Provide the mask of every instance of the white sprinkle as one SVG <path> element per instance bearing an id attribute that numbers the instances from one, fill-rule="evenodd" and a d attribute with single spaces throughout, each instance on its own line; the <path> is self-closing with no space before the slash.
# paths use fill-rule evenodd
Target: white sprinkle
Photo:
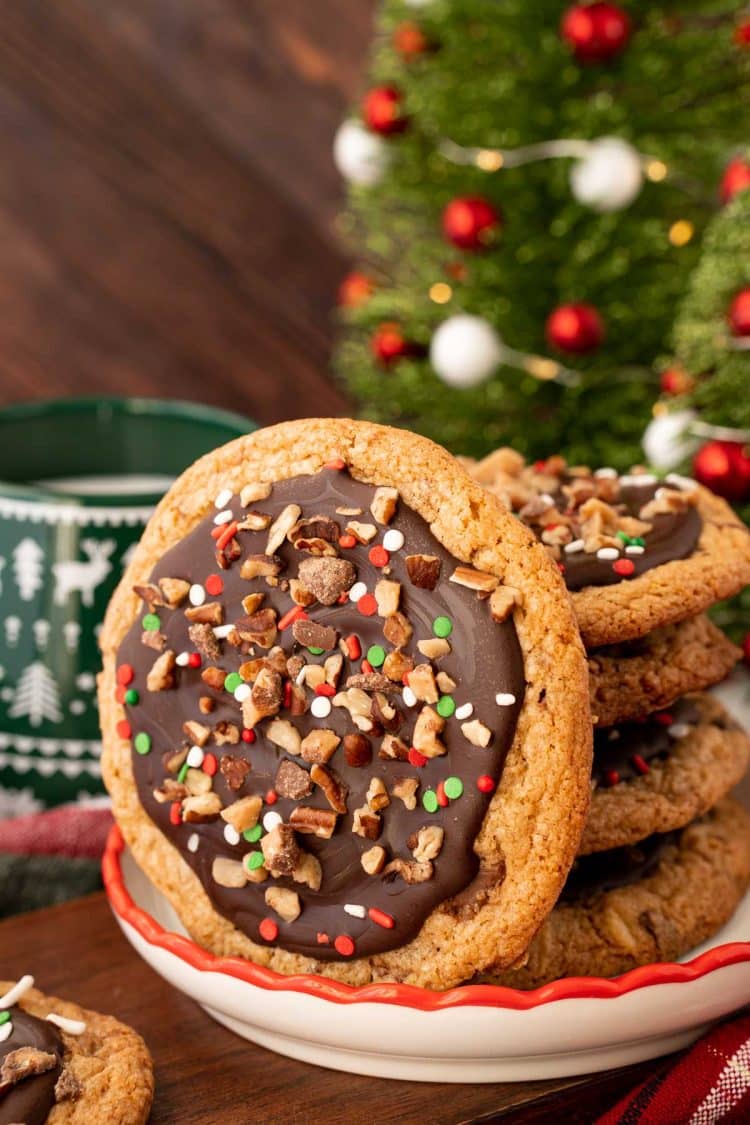
<path id="1" fill-rule="evenodd" d="M 553 497 L 548 493 L 542 493 L 538 495 L 538 500 L 546 504 L 547 507 L 551 507 L 555 505 L 555 501 Z"/>
<path id="2" fill-rule="evenodd" d="M 400 550 L 404 545 L 405 539 L 403 533 L 397 529 L 390 529 L 383 535 L 383 547 L 390 552 L 394 552 Z"/>
<path id="3" fill-rule="evenodd" d="M 86 1029 L 87 1025 L 85 1021 L 75 1020 L 54 1013 L 47 1014 L 46 1020 L 55 1025 L 67 1033 L 74 1036 L 81 1035 Z"/>
<path id="4" fill-rule="evenodd" d="M 629 487 L 652 486 L 657 483 L 657 478 L 651 474 L 646 473 L 642 474 L 632 474 L 622 476 L 620 482 L 622 487 Z"/>
<path id="5" fill-rule="evenodd" d="M 295 680 L 296 685 L 300 686 L 304 685 L 306 679 L 307 671 L 307 665 L 303 665 Z"/>
<path id="6" fill-rule="evenodd" d="M 626 546 L 625 553 L 629 555 L 642 555 L 645 551 L 645 547 L 640 545 L 635 544 Z"/>
<path id="7" fill-rule="evenodd" d="M 417 700 L 416 696 L 411 688 L 405 686 L 402 692 L 402 698 L 405 705 L 409 707 L 413 707 L 416 706 Z"/>
<path id="8" fill-rule="evenodd" d="M 473 704 L 469 703 L 466 703 L 456 708 L 455 715 L 458 720 L 468 719 L 473 713 Z"/>
<path id="9" fill-rule="evenodd" d="M 681 723 L 674 723 L 667 728 L 667 732 L 669 736 L 677 740 L 685 738 L 691 731 L 691 727 L 686 723 Z"/>
<path id="10" fill-rule="evenodd" d="M 229 509 L 225 509 L 215 516 L 213 521 L 215 525 L 222 525 L 230 522 L 233 518 L 233 512 Z"/>
<path id="11" fill-rule="evenodd" d="M 579 538 L 563 546 L 566 554 L 574 554 L 583 551 L 584 547 L 584 540 Z"/>
<path id="12" fill-rule="evenodd" d="M 199 847 L 200 841 L 198 834 L 194 832 L 189 836 L 187 843 L 187 847 L 188 851 L 192 853 L 196 853 Z"/>
<path id="13" fill-rule="evenodd" d="M 243 683 L 235 689 L 233 694 L 236 701 L 240 703 L 244 702 L 251 694 L 252 689 L 250 684 Z"/>
<path id="14" fill-rule="evenodd" d="M 598 479 L 616 479 L 618 474 L 614 468 L 610 467 L 602 467 L 594 472 L 594 477 Z"/>
<path id="15" fill-rule="evenodd" d="M 597 550 L 596 555 L 597 559 L 604 561 L 614 560 L 618 558 L 620 553 L 618 549 L 613 547 L 604 547 Z"/>
<path id="16" fill-rule="evenodd" d="M 214 636 L 218 639 L 225 639 L 234 631 L 234 624 L 225 624 L 213 627 Z"/>
<path id="17" fill-rule="evenodd" d="M 189 658 L 190 654 L 187 652 L 180 652 L 176 657 L 176 664 L 181 667 L 186 667 L 189 663 Z"/>
<path id="18" fill-rule="evenodd" d="M 511 706 L 516 702 L 516 698 L 514 694 L 510 693 L 501 693 L 496 693 L 495 700 L 498 706 Z"/>
<path id="19" fill-rule="evenodd" d="M 216 497 L 214 502 L 216 509 L 224 509 L 229 503 L 233 494 L 230 488 L 223 488 Z"/>
<path id="20" fill-rule="evenodd" d="M 366 911 L 364 906 L 357 904 L 350 904 L 348 903 L 344 905 L 344 911 L 351 916 L 364 919 L 366 915 Z"/>
<path id="21" fill-rule="evenodd" d="M 317 718 L 326 718 L 331 712 L 332 706 L 329 698 L 325 696 L 315 696 L 311 703 L 310 708 L 311 714 Z"/>
<path id="22" fill-rule="evenodd" d="M 367 587 L 365 583 L 360 581 L 355 583 L 349 590 L 349 600 L 354 603 L 358 602 L 360 598 L 364 596 L 367 592 Z"/>
<path id="23" fill-rule="evenodd" d="M 262 823 L 265 830 L 270 833 L 275 827 L 282 823 L 282 817 L 277 811 L 269 811 L 264 815 Z"/>
<path id="24" fill-rule="evenodd" d="M 240 841 L 240 834 L 234 826 L 230 824 L 226 824 L 223 831 L 224 838 L 228 844 L 233 846 L 238 844 Z"/>
<path id="25" fill-rule="evenodd" d="M 680 474 L 670 473 L 665 478 L 666 482 L 676 487 L 681 490 L 688 491 L 693 491 L 698 487 L 696 481 Z"/>
<path id="26" fill-rule="evenodd" d="M 8 1009 L 16 1004 L 34 984 L 34 978 L 30 975 L 25 975 L 13 986 L 12 986 L 4 996 L 0 997 L 0 1010 Z"/>
<path id="27" fill-rule="evenodd" d="M 0 1026 L 0 1043 L 4 1042 L 9 1038 L 12 1033 L 13 1029 L 12 1021 L 7 1021 L 6 1023 Z"/>
<path id="28" fill-rule="evenodd" d="M 187 764 L 190 768 L 200 768 L 204 760 L 205 755 L 203 749 L 197 745 L 193 745 L 188 752 L 186 760 Z"/>
<path id="29" fill-rule="evenodd" d="M 206 594 L 204 587 L 201 585 L 196 583 L 191 586 L 189 592 L 189 601 L 194 606 L 200 606 L 205 602 Z"/>

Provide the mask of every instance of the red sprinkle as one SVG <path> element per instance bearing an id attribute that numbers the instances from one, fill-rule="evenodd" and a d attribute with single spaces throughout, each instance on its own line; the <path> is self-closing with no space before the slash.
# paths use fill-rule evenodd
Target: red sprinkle
<path id="1" fill-rule="evenodd" d="M 202 661 L 201 654 L 194 652 L 189 654 L 188 661 L 188 666 L 195 669 L 200 668 Z"/>
<path id="2" fill-rule="evenodd" d="M 389 563 L 390 555 L 388 551 L 380 545 L 376 545 L 369 550 L 368 557 L 373 566 L 380 568 L 384 567 Z"/>
<path id="3" fill-rule="evenodd" d="M 428 759 L 420 752 L 415 747 L 410 747 L 408 754 L 408 760 L 410 764 L 416 767 L 421 767 L 425 765 Z"/>
<path id="4" fill-rule="evenodd" d="M 345 467 L 345 461 L 341 458 L 335 458 L 323 464 L 323 468 L 337 470 L 343 470 Z"/>
<path id="5" fill-rule="evenodd" d="M 322 683 L 315 688 L 315 695 L 319 696 L 332 697 L 336 694 L 336 688 L 330 684 Z"/>
<path id="6" fill-rule="evenodd" d="M 174 825 L 180 825 L 182 821 L 180 802 L 172 802 L 170 809 L 170 822 Z"/>
<path id="7" fill-rule="evenodd" d="M 563 575 L 566 571 L 566 568 L 564 564 L 559 562 L 557 564 L 559 572 Z"/>
<path id="8" fill-rule="evenodd" d="M 349 600 L 349 595 L 345 592 L 339 596 L 337 600 L 337 604 L 346 604 Z"/>
<path id="9" fill-rule="evenodd" d="M 116 731 L 119 737 L 125 739 L 130 739 L 132 734 L 132 729 L 130 723 L 126 720 L 122 720 L 117 723 Z"/>
<path id="10" fill-rule="evenodd" d="M 650 773 L 650 768 L 646 760 L 640 754 L 634 754 L 631 758 L 632 763 L 637 772 L 644 775 Z"/>
<path id="11" fill-rule="evenodd" d="M 617 770 L 610 769 L 610 770 L 605 771 L 605 779 L 608 786 L 612 787 L 617 785 L 620 781 L 620 776 Z"/>
<path id="12" fill-rule="evenodd" d="M 206 591 L 213 596 L 218 596 L 224 591 L 224 584 L 222 578 L 216 574 L 210 574 L 207 578 L 204 584 Z"/>
<path id="13" fill-rule="evenodd" d="M 242 741 L 246 743 L 254 743 L 256 739 L 255 731 L 249 728 L 242 729 L 241 737 Z"/>
<path id="14" fill-rule="evenodd" d="M 359 659 L 361 655 L 361 645 L 359 639 L 354 633 L 345 638 L 345 643 L 348 655 L 351 660 Z"/>
<path id="15" fill-rule="evenodd" d="M 223 534 L 224 529 L 224 525 L 220 525 L 213 528 L 210 533 L 212 538 L 217 539 Z"/>
<path id="16" fill-rule="evenodd" d="M 223 550 L 234 536 L 235 536 L 238 529 L 238 522 L 234 520 L 225 525 L 221 535 L 217 538 L 216 545 L 219 551 Z"/>
<path id="17" fill-rule="evenodd" d="M 438 803 L 441 807 L 447 807 L 449 803 L 449 799 L 445 792 L 444 783 L 441 779 L 436 789 L 436 795 Z"/>
<path id="18" fill-rule="evenodd" d="M 272 805 L 276 803 L 278 799 L 278 795 L 274 789 L 269 789 L 266 793 L 264 798 L 265 804 Z"/>
<path id="19" fill-rule="evenodd" d="M 216 774 L 218 767 L 218 763 L 215 755 L 210 752 L 205 753 L 201 768 L 208 776 L 213 776 Z"/>
<path id="20" fill-rule="evenodd" d="M 319 932 L 317 934 L 317 943 L 322 945 L 323 944 L 330 944 L 330 939 L 327 933 Z"/>
<path id="21" fill-rule="evenodd" d="M 377 603 L 375 597 L 371 594 L 367 593 L 360 598 L 357 603 L 358 611 L 365 616 L 373 616 L 377 611 Z"/>
<path id="22" fill-rule="evenodd" d="M 284 630 L 298 620 L 304 620 L 308 619 L 308 615 L 301 606 L 295 606 L 282 616 L 278 623 L 277 628 L 280 630 Z"/>
<path id="23" fill-rule="evenodd" d="M 340 547 L 344 549 L 349 549 L 356 546 L 357 541 L 354 535 L 350 534 L 345 534 L 340 536 L 338 542 Z"/>
<path id="24" fill-rule="evenodd" d="M 534 462 L 534 467 L 535 471 L 539 472 L 543 472 L 546 467 L 546 460 L 542 459 Z"/>
<path id="25" fill-rule="evenodd" d="M 361 665 L 361 669 L 363 673 L 368 674 L 372 673 L 374 671 L 373 667 L 367 659 L 363 659 Z"/>
<path id="26" fill-rule="evenodd" d="M 355 944 L 351 937 L 345 934 L 343 934 L 336 937 L 334 941 L 334 948 L 343 956 L 351 956 L 355 950 Z"/>
<path id="27" fill-rule="evenodd" d="M 668 712 L 661 712 L 653 714 L 653 719 L 661 725 L 666 726 L 671 726 L 674 721 L 672 714 Z"/>
<path id="28" fill-rule="evenodd" d="M 124 685 L 119 685 L 116 689 L 115 698 L 117 702 L 123 704 L 125 701 L 125 695 L 126 689 Z"/>
<path id="29" fill-rule="evenodd" d="M 264 918 L 259 925 L 259 934 L 264 940 L 270 942 L 275 940 L 278 936 L 278 925 L 271 918 Z"/>
<path id="30" fill-rule="evenodd" d="M 482 775 L 477 778 L 477 787 L 481 792 L 486 793 L 492 792 L 495 788 L 495 783 L 492 777 L 488 775 Z"/>
<path id="31" fill-rule="evenodd" d="M 284 683 L 284 689 L 283 704 L 284 708 L 290 708 L 292 699 L 292 684 L 290 680 L 286 680 Z"/>
<path id="32" fill-rule="evenodd" d="M 635 570 L 635 564 L 631 559 L 621 558 L 612 563 L 612 570 L 619 575 L 624 577 L 631 576 Z"/>
<path id="33" fill-rule="evenodd" d="M 119 684 L 127 686 L 133 681 L 135 674 L 132 665 L 126 663 L 119 666 L 117 670 L 117 681 Z"/>
<path id="34" fill-rule="evenodd" d="M 375 923 L 386 929 L 391 929 L 395 927 L 395 922 L 392 916 L 377 908 L 368 908 L 368 917 Z"/>

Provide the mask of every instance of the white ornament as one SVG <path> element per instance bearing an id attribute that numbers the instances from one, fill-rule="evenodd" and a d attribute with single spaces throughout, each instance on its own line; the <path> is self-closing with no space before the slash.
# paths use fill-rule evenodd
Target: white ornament
<path id="1" fill-rule="evenodd" d="M 461 388 L 473 387 L 487 380 L 501 363 L 503 350 L 502 343 L 499 335 L 490 323 L 481 317 L 467 314 L 457 314 L 446 319 L 434 332 L 430 346 L 430 362 L 437 375 L 450 386 Z"/>
<path id="2" fill-rule="evenodd" d="M 62 629 L 66 650 L 72 653 L 77 650 L 81 633 L 81 624 L 75 621 L 69 621 L 63 624 Z"/>
<path id="3" fill-rule="evenodd" d="M 688 428 L 696 417 L 696 412 L 688 408 L 663 414 L 653 419 L 646 428 L 642 440 L 643 449 L 650 464 L 659 470 L 671 470 L 689 457 L 699 446 L 699 441 L 687 433 Z"/>
<path id="4" fill-rule="evenodd" d="M 643 173 L 641 156 L 636 149 L 624 140 L 613 137 L 606 137 L 592 142 L 586 155 L 573 165 L 570 172 L 570 184 L 572 192 L 578 202 L 599 212 L 606 212 L 624 209 L 632 203 L 640 192 L 643 184 Z"/>
<path id="5" fill-rule="evenodd" d="M 112 570 L 112 563 L 108 560 L 116 547 L 116 541 L 110 540 L 82 539 L 81 550 L 87 557 L 87 561 L 69 560 L 54 563 L 51 568 L 55 578 L 54 605 L 65 605 L 69 593 L 80 592 L 82 605 L 91 608 L 94 604 L 94 592 Z"/>
<path id="6" fill-rule="evenodd" d="M 36 592 L 41 588 L 43 580 L 43 567 L 44 553 L 40 545 L 32 537 L 21 540 L 12 552 L 13 560 L 14 575 L 21 599 L 26 602 L 32 600 Z"/>
<path id="7" fill-rule="evenodd" d="M 32 623 L 32 631 L 35 643 L 39 651 L 43 652 L 46 650 L 49 640 L 51 628 L 50 622 L 45 619 L 38 619 Z"/>
<path id="8" fill-rule="evenodd" d="M 8 647 L 13 648 L 18 644 L 19 639 L 22 628 L 22 619 L 16 615 L 10 615 L 5 619 L 4 626 L 5 637 Z"/>
<path id="9" fill-rule="evenodd" d="M 335 135 L 333 147 L 333 155 L 336 166 L 341 175 L 350 182 L 361 186 L 370 187 L 379 183 L 390 161 L 391 154 L 386 142 L 378 135 L 366 129 L 361 123 L 354 120 L 346 120 L 339 127 Z"/>

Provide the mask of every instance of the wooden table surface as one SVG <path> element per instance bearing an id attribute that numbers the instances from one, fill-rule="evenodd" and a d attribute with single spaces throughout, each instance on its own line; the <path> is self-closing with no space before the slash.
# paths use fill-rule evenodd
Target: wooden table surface
<path id="1" fill-rule="evenodd" d="M 521 1084 L 469 1085 L 414 1084 L 349 1075 L 289 1060 L 249 1043 L 213 1022 L 197 1005 L 170 987 L 134 953 L 117 926 L 102 893 L 0 922 L 0 977 L 13 979 L 31 971 L 41 989 L 121 1018 L 142 1033 L 155 1059 L 156 1095 L 151 1122 L 173 1125 L 263 1125 L 270 1122 L 355 1125 L 373 1120 L 411 1125 L 455 1125 L 498 1117 L 516 1122 L 546 1122 L 555 1114 L 568 1125 L 587 1125 L 654 1068 L 650 1063 L 600 1076 Z"/>

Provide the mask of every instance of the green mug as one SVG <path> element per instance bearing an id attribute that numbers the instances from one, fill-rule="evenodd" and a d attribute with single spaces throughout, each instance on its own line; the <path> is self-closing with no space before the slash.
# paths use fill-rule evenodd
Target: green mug
<path id="1" fill-rule="evenodd" d="M 99 667 L 97 636 L 110 597 L 154 507 L 174 478 L 200 455 L 255 428 L 254 423 L 239 415 L 194 403 L 140 398 L 88 398 L 32 402 L 0 409 L 0 819 L 103 792 L 95 680 Z"/>

